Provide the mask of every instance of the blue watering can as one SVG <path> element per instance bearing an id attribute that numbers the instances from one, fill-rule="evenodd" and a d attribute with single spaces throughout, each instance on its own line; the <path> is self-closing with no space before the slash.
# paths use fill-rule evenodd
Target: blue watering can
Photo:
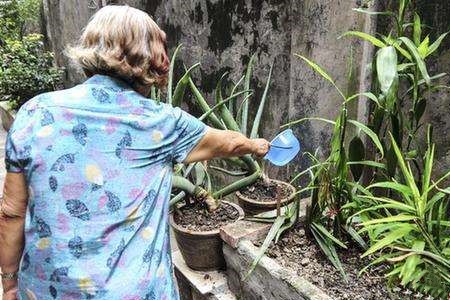
<path id="1" fill-rule="evenodd" d="M 268 152 L 264 157 L 264 159 L 269 160 L 273 164 L 277 166 L 283 166 L 290 162 L 300 151 L 300 144 L 298 140 L 293 133 L 292 129 L 287 129 L 279 134 L 272 140 L 270 144 L 270 148 Z"/>

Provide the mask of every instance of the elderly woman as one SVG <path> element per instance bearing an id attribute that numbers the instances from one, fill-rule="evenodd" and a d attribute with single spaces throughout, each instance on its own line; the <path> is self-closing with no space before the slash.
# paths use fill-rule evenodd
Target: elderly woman
<path id="1" fill-rule="evenodd" d="M 0 264 L 5 300 L 18 299 L 115 299 L 128 300 L 179 299 L 172 276 L 168 222 L 168 209 L 172 175 L 173 162 L 194 162 L 220 157 L 248 154 L 264 155 L 269 149 L 268 141 L 260 139 L 251 140 L 237 132 L 216 130 L 208 127 L 182 110 L 146 98 L 152 85 L 163 87 L 166 81 L 169 63 L 166 51 L 165 34 L 146 13 L 129 7 L 119 6 L 106 6 L 96 13 L 83 32 L 79 46 L 70 49 L 69 54 L 83 69 L 89 80 L 70 89 L 39 95 L 22 106 L 9 133 L 6 144 L 6 176 L 0 218 Z"/>

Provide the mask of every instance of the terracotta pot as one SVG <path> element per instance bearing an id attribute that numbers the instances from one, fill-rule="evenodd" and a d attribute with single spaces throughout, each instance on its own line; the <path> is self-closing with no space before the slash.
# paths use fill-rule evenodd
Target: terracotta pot
<path id="1" fill-rule="evenodd" d="M 264 212 L 276 209 L 277 207 L 277 200 L 271 201 L 260 201 L 253 199 L 248 198 L 238 191 L 236 193 L 237 199 L 238 197 L 239 204 L 247 215 L 253 215 Z M 278 180 L 270 179 L 270 181 L 286 186 L 290 191 L 287 197 L 281 200 L 280 207 L 284 206 L 290 203 L 295 199 L 295 195 L 296 189 L 291 184 Z"/>
<path id="2" fill-rule="evenodd" d="M 7 108 L 6 102 L 1 102 L 0 105 L 0 114 L 2 125 L 5 131 L 9 131 L 15 118 L 15 112 L 12 112 L 9 110 Z"/>
<path id="3" fill-rule="evenodd" d="M 174 220 L 173 214 L 171 214 L 169 220 L 171 226 L 172 226 L 179 249 L 187 265 L 193 270 L 206 271 L 212 270 L 225 269 L 226 265 L 222 249 L 222 241 L 219 234 L 219 229 L 208 231 L 192 231 L 177 225 Z M 234 207 L 239 213 L 239 220 L 244 218 L 244 211 L 236 204 L 222 200 L 222 203 L 226 203 Z"/>

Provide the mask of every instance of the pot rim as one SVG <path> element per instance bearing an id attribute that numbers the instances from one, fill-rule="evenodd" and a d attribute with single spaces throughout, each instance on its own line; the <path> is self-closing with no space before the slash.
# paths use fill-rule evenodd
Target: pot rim
<path id="1" fill-rule="evenodd" d="M 277 205 L 277 201 L 258 201 L 247 197 L 243 195 L 240 191 L 236 191 L 236 196 L 242 200 L 249 203 L 258 205 L 263 206 L 270 206 Z M 291 192 L 288 197 L 282 199 L 280 202 L 281 205 L 291 201 L 295 196 L 296 189 L 294 186 L 287 182 L 279 180 L 269 178 L 270 181 L 276 182 L 280 184 L 282 184 L 288 187 L 288 188 Z"/>
<path id="2" fill-rule="evenodd" d="M 196 231 L 187 229 L 177 224 L 176 223 L 174 219 L 173 212 L 169 214 L 169 222 L 172 228 L 176 231 L 178 231 L 185 234 L 201 236 L 217 235 L 220 231 L 220 227 L 216 229 L 207 231 Z M 231 202 L 222 200 L 221 202 L 226 203 L 230 205 L 236 209 L 238 211 L 239 215 L 238 219 L 231 223 L 229 224 L 231 224 L 240 220 L 244 219 L 245 215 L 244 211 L 238 204 Z"/>

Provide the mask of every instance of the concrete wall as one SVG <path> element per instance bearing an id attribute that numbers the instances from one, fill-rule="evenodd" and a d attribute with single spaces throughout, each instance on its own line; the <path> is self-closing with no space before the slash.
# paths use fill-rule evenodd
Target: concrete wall
<path id="1" fill-rule="evenodd" d="M 243 72 L 251 54 L 256 52 L 258 59 L 255 68 L 255 79 L 253 83 L 256 93 L 251 102 L 253 108 L 257 107 L 271 62 L 275 62 L 273 78 L 261 128 L 263 137 L 270 138 L 277 132 L 280 125 L 292 120 L 308 116 L 336 118 L 341 100 L 331 86 L 312 71 L 293 54 L 299 53 L 313 59 L 325 68 L 344 91 L 353 92 L 367 89 L 370 82 L 370 75 L 364 67 L 371 59 L 374 50 L 366 43 L 362 43 L 355 39 L 336 38 L 347 30 L 358 30 L 373 31 L 376 25 L 376 18 L 369 18 L 364 15 L 355 13 L 351 9 L 368 1 L 330 0 L 195 0 L 190 1 L 174 0 L 126 0 L 120 1 L 44 0 L 44 12 L 49 44 L 56 53 L 58 65 L 68 66 L 67 60 L 62 54 L 65 45 L 75 42 L 81 30 L 96 9 L 92 4 L 96 2 L 123 3 L 145 10 L 156 20 L 167 33 L 171 50 L 180 43 L 185 46 L 181 56 L 187 66 L 201 61 L 202 67 L 195 75 L 195 79 L 204 92 L 210 94 L 221 74 L 229 70 L 232 80 L 237 80 Z M 295 128 L 305 151 L 327 148 L 330 132 L 329 126 L 318 123 L 308 123 Z M 438 94 L 429 112 L 438 129 L 448 131 L 450 122 L 446 116 L 450 110 L 448 95 Z M 427 12 L 427 21 L 447 27 L 449 13 L 444 0 L 433 0 L 434 6 L 423 0 L 422 9 Z M 274 177 L 286 178 L 305 165 L 303 158 L 298 158 L 297 163 L 285 168 L 271 168 L 268 173 Z M 450 144 L 443 135 L 438 142 L 441 160 L 448 163 Z M 436 68 L 444 71 L 450 68 L 449 50 L 441 53 Z M 69 66 L 65 82 L 69 86 L 82 80 L 82 76 Z M 361 103 L 351 109 L 351 114 L 362 120 L 366 118 L 367 103 Z M 353 78 L 348 78 L 351 47 L 353 51 Z M 385 0 L 382 4 L 390 4 Z"/>

